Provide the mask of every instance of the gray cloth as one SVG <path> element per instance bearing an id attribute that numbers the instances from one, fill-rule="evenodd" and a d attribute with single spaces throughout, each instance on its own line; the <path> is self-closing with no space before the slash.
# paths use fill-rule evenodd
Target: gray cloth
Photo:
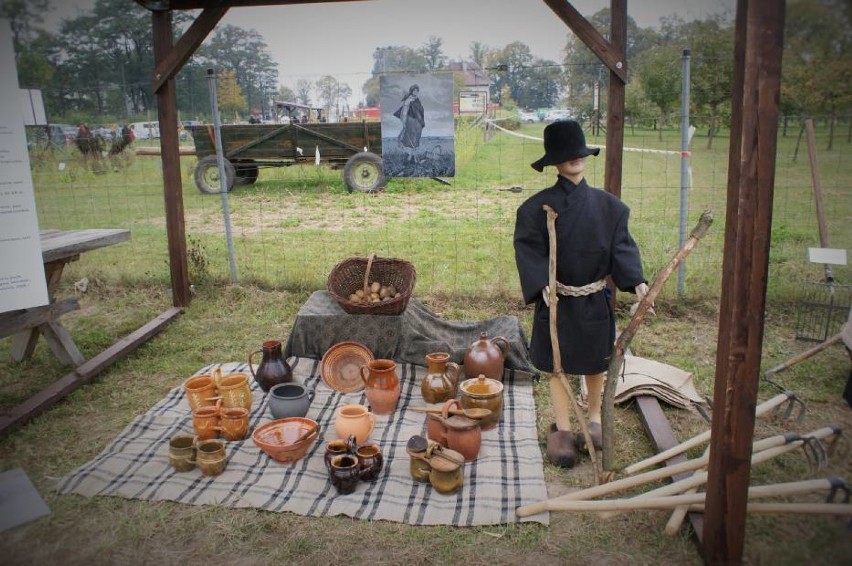
<path id="1" fill-rule="evenodd" d="M 321 432 L 304 457 L 291 465 L 275 462 L 257 448 L 251 438 L 225 443 L 228 461 L 222 475 L 204 478 L 198 469 L 177 473 L 168 462 L 168 441 L 173 435 L 193 433 L 192 417 L 182 386 L 175 387 L 148 412 L 135 418 L 131 424 L 94 459 L 59 480 L 57 492 L 91 496 L 112 496 L 153 501 L 167 500 L 187 504 L 260 509 L 310 516 L 344 515 L 366 520 L 384 520 L 417 525 L 437 525 L 472 526 L 530 521 L 549 524 L 549 512 L 518 519 L 515 508 L 547 499 L 542 455 L 538 440 L 533 386 L 530 376 L 509 370 L 505 383 L 502 418 L 496 428 L 482 433 L 482 445 L 477 459 L 464 465 L 463 488 L 451 495 L 440 495 L 428 484 L 415 482 L 410 475 L 406 444 L 411 435 L 426 435 L 426 415 L 410 410 L 411 406 L 424 404 L 419 387 L 427 369 L 409 364 L 396 366 L 401 385 L 401 395 L 394 414 L 376 416 L 376 426 L 369 440 L 378 444 L 386 461 L 378 479 L 374 483 L 361 482 L 351 495 L 339 495 L 330 483 L 324 461 L 325 444 L 336 437 L 334 422 L 338 407 L 348 404 L 368 405 L 363 391 L 342 394 L 328 387 L 320 378 L 318 360 L 290 358 L 295 380 L 306 385 L 311 402 L 307 416 L 317 421 Z M 271 420 L 265 395 L 251 379 L 253 401 L 250 416 L 251 430 Z M 232 363 L 221 366 L 224 374 L 234 371 L 247 372 L 247 364 Z M 197 374 L 209 374 L 217 365 L 202 368 Z"/>
<path id="2" fill-rule="evenodd" d="M 325 290 L 314 292 L 299 310 L 284 351 L 285 356 L 307 357 L 319 359 L 334 344 L 345 341 L 356 341 L 368 347 L 375 357 L 426 366 L 424 356 L 433 352 L 449 352 L 453 362 L 462 364 L 465 351 L 479 338 L 482 332 L 487 332 L 489 338 L 503 336 L 511 345 L 504 364 L 506 370 L 536 371 L 530 365 L 527 340 L 518 318 L 514 316 L 500 316 L 480 321 L 449 321 L 440 318 L 414 297 L 410 299 L 406 310 L 400 315 L 348 315 Z"/>

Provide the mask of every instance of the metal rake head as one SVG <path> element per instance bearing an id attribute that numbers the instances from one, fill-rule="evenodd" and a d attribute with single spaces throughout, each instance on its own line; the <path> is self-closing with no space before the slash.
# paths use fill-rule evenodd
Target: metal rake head
<path id="1" fill-rule="evenodd" d="M 783 392 L 788 398 L 777 406 L 772 409 L 772 418 L 785 421 L 789 421 L 793 420 L 799 422 L 802 420 L 807 409 L 806 403 L 797 394 L 787 391 Z M 792 415 L 796 412 L 795 416 Z"/>

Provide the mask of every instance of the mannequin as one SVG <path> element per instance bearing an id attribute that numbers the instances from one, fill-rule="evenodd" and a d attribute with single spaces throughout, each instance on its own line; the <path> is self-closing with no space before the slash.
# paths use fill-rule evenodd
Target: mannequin
<path id="1" fill-rule="evenodd" d="M 531 196 L 518 208 L 514 238 L 516 260 L 525 302 L 536 304 L 530 348 L 531 359 L 535 367 L 546 372 L 554 371 L 548 318 L 549 282 L 548 278 L 549 244 L 543 205 L 547 204 L 557 212 L 557 329 L 563 368 L 567 374 L 583 375 L 588 393 L 589 430 L 597 449 L 601 445 L 601 396 L 615 337 L 615 320 L 605 279 L 609 276 L 619 290 L 636 293 L 641 300 L 648 290 L 643 274 L 639 250 L 628 229 L 629 208 L 616 197 L 588 185 L 584 174 L 588 157 L 598 155 L 599 149 L 586 147 L 585 137 L 578 123 L 573 121 L 557 121 L 547 126 L 544 133 L 545 156 L 531 165 L 540 172 L 547 166 L 555 166 L 558 177 L 554 185 Z M 550 449 L 551 445 L 564 447 L 569 441 L 570 422 L 565 391 L 552 376 L 550 388 L 557 428 L 548 440 L 548 456 L 555 464 L 570 467 L 571 458 Z"/>

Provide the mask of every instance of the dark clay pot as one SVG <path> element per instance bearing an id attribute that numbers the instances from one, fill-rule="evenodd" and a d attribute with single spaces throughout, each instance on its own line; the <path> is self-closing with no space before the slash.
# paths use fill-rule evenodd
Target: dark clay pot
<path id="1" fill-rule="evenodd" d="M 262 349 L 249 353 L 248 360 L 249 368 L 256 382 L 264 392 L 268 392 L 273 386 L 282 383 L 287 383 L 293 381 L 292 369 L 283 356 L 281 342 L 276 340 L 272 340 L 262 343 Z M 256 370 L 252 365 L 252 357 L 258 353 L 262 354 L 261 361 Z"/>

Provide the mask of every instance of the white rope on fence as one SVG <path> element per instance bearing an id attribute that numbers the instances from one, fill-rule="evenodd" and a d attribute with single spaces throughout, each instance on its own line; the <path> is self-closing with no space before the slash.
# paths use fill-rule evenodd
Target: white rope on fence
<path id="1" fill-rule="evenodd" d="M 682 156 L 683 151 L 661 150 L 641 148 L 636 148 L 624 147 L 622 151 L 629 152 L 649 153 L 676 156 Z M 525 139 L 542 142 L 544 139 L 537 137 L 518 133 L 499 126 L 494 120 L 487 119 L 486 122 L 495 127 L 495 128 L 512 136 Z M 593 144 L 586 144 L 590 147 L 598 147 L 605 150 L 605 146 Z M 690 152 L 686 152 L 686 156 L 690 157 Z"/>

